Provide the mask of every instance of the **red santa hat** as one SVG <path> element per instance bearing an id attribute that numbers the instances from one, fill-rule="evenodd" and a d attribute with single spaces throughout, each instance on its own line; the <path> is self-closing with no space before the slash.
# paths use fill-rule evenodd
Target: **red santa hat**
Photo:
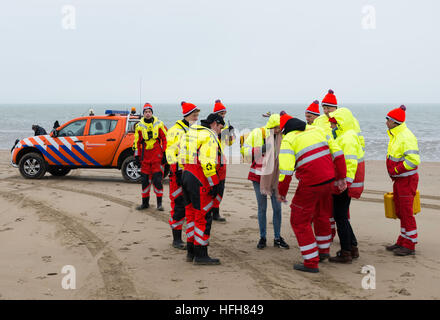
<path id="1" fill-rule="evenodd" d="M 315 115 L 320 115 L 319 106 L 319 102 L 320 101 L 316 100 L 311 104 L 310 104 L 308 108 L 307 107 L 306 112 Z"/>
<path id="2" fill-rule="evenodd" d="M 144 113 L 146 109 L 150 109 L 152 112 L 153 114 L 153 108 L 151 104 L 147 102 L 143 107 L 142 113 Z"/>
<path id="3" fill-rule="evenodd" d="M 226 111 L 226 107 L 222 104 L 221 99 L 220 101 L 219 99 L 215 101 L 215 105 L 214 108 L 213 113 L 217 113 L 221 112 Z"/>
<path id="4" fill-rule="evenodd" d="M 191 103 L 188 103 L 184 101 L 182 102 L 181 103 L 182 109 L 182 113 L 184 117 L 188 116 L 189 115 L 195 111 L 199 111 L 201 110 L 197 108 L 197 106 Z"/>
<path id="5" fill-rule="evenodd" d="M 284 128 L 284 127 L 288 120 L 293 118 L 293 117 L 289 115 L 284 111 L 283 111 L 279 114 L 281 115 L 280 118 L 280 128 L 282 132 Z"/>
<path id="6" fill-rule="evenodd" d="M 406 112 L 406 107 L 403 105 L 399 106 L 401 107 L 392 110 L 388 113 L 386 118 L 391 120 L 399 124 L 403 123 L 405 121 L 406 115 L 405 110 Z"/>
<path id="7" fill-rule="evenodd" d="M 322 106 L 337 107 L 337 100 L 335 94 L 334 96 L 334 91 L 331 89 L 329 89 L 328 92 L 322 101 Z"/>

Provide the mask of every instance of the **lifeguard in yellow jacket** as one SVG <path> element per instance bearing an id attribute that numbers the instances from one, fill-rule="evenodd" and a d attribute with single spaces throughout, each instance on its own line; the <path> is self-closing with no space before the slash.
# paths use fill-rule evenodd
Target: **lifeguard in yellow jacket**
<path id="1" fill-rule="evenodd" d="M 402 256 L 411 255 L 415 254 L 415 245 L 418 241 L 418 233 L 415 219 L 413 213 L 413 204 L 417 189 L 419 178 L 417 170 L 420 163 L 420 157 L 417 139 L 407 126 L 405 122 L 406 114 L 405 115 L 406 107 L 403 105 L 398 108 L 392 110 L 386 115 L 389 139 L 386 164 L 389 175 L 393 182 L 393 194 L 396 214 L 401 223 L 401 232 L 396 243 L 386 248 L 387 250 L 392 251 L 397 255 Z"/>
<path id="2" fill-rule="evenodd" d="M 149 203 L 151 184 L 152 180 L 153 187 L 157 200 L 157 209 L 163 211 L 162 201 L 163 191 L 163 187 L 162 183 L 163 173 L 162 161 L 164 152 L 167 148 L 166 129 L 162 121 L 153 115 L 153 108 L 150 103 L 146 103 L 143 108 L 143 118 L 136 124 L 133 147 L 136 161 L 141 168 L 142 196 L 142 204 L 136 209 L 141 210 L 149 208 Z"/>
<path id="3" fill-rule="evenodd" d="M 340 241 L 341 249 L 336 256 L 329 259 L 330 262 L 351 263 L 352 259 L 359 257 L 358 245 L 357 240 L 351 226 L 349 218 L 349 209 L 352 196 L 356 199 L 360 197 L 364 188 L 365 165 L 362 144 L 355 130 L 353 116 L 351 112 L 346 108 L 341 108 L 329 113 L 333 137 L 336 142 L 344 153 L 347 171 L 346 177 L 347 189 L 342 192 L 335 190 L 333 196 L 333 215 L 337 226 L 337 230 Z"/>
<path id="4" fill-rule="evenodd" d="M 186 249 L 181 237 L 182 233 L 182 228 L 185 218 L 185 204 L 182 186 L 182 178 L 183 166 L 179 165 L 178 158 L 180 143 L 183 136 L 189 129 L 189 127 L 197 121 L 200 110 L 193 104 L 185 102 L 181 102 L 183 119 L 178 121 L 167 131 L 167 141 L 166 158 L 170 166 L 169 185 L 170 206 L 171 206 L 169 223 L 172 229 L 173 239 L 172 246 L 178 249 Z"/>
<path id="5" fill-rule="evenodd" d="M 187 228 L 186 232 L 187 238 L 187 261 L 190 262 L 194 260 L 194 264 L 220 264 L 219 259 L 209 258 L 207 248 L 209 242 L 212 219 L 212 209 L 215 199 L 219 197 L 220 186 L 219 169 L 221 165 L 222 149 L 218 137 L 224 125 L 224 121 L 222 117 L 217 114 L 210 114 L 207 119 L 201 121 L 201 125 L 192 125 L 186 134 L 181 139 L 179 151 L 179 165 L 184 165 L 184 170 L 182 178 L 184 195 L 187 200 L 186 212 Z"/>

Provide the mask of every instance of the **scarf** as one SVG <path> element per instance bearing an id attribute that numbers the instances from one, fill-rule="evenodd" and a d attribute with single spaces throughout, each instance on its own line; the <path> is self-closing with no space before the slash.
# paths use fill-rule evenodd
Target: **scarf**
<path id="1" fill-rule="evenodd" d="M 266 156 L 263 159 L 262 169 L 263 175 L 261 175 L 260 186 L 260 190 L 261 194 L 270 196 L 273 194 L 278 195 L 279 168 L 279 156 L 280 148 L 282 137 L 282 133 L 275 135 L 273 133 L 273 129 L 271 129 L 271 133 L 266 142 L 267 146 Z"/>

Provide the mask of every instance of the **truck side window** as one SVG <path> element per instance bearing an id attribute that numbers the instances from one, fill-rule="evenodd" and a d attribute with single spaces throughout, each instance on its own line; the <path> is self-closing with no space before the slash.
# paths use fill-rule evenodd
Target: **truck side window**
<path id="1" fill-rule="evenodd" d="M 107 134 L 115 130 L 118 120 L 97 119 L 92 119 L 91 122 L 89 133 L 89 135 L 100 135 Z"/>
<path id="2" fill-rule="evenodd" d="M 136 120 L 134 121 L 129 121 L 128 130 L 129 133 L 134 133 L 135 131 L 135 126 L 139 121 L 140 120 Z"/>
<path id="3" fill-rule="evenodd" d="M 84 135 L 84 131 L 87 121 L 88 120 L 79 120 L 69 124 L 60 130 L 59 131 L 58 136 L 62 137 L 67 136 L 82 136 Z"/>

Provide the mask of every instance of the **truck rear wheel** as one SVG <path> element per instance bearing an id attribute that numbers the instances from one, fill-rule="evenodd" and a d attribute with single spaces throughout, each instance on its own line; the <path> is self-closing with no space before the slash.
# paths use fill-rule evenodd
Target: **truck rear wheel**
<path id="1" fill-rule="evenodd" d="M 56 167 L 49 167 L 47 171 L 52 175 L 55 176 L 59 177 L 67 175 L 71 170 L 70 168 Z"/>
<path id="2" fill-rule="evenodd" d="M 140 168 L 136 165 L 135 158 L 134 156 L 128 156 L 123 162 L 121 168 L 122 175 L 125 180 L 132 183 L 136 183 L 140 182 L 141 178 L 140 172 Z"/>
<path id="3" fill-rule="evenodd" d="M 45 174 L 47 170 L 46 163 L 44 159 L 41 155 L 37 153 L 32 152 L 25 155 L 20 159 L 19 164 L 19 169 L 20 173 L 24 178 L 29 179 L 41 179 Z"/>

